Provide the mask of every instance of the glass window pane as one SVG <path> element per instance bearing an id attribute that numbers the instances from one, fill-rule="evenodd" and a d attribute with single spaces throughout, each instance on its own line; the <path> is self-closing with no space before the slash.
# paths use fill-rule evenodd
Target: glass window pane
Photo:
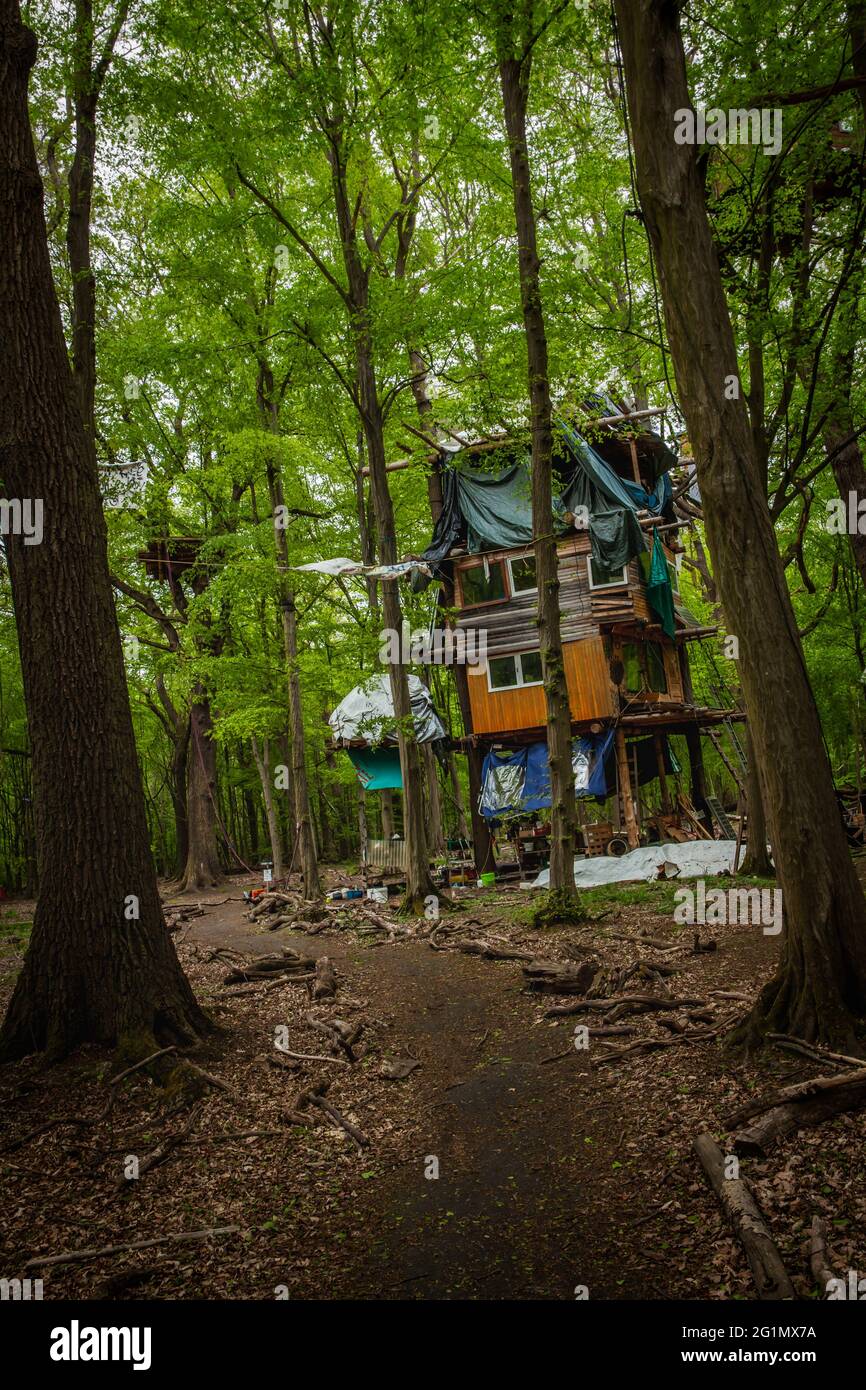
<path id="1" fill-rule="evenodd" d="M 536 567 L 534 555 L 511 560 L 511 569 L 514 593 L 518 593 L 535 590 L 537 586 L 536 579 Z"/>
<path id="2" fill-rule="evenodd" d="M 590 557 L 591 582 L 594 587 L 599 587 L 607 585 L 621 584 L 625 582 L 623 578 L 623 570 L 610 570 L 598 563 Z"/>
<path id="3" fill-rule="evenodd" d="M 517 678 L 516 665 L 514 655 L 492 659 L 489 663 L 489 684 L 491 689 L 501 689 L 517 686 Z"/>
<path id="4" fill-rule="evenodd" d="M 622 649 L 622 658 L 624 669 L 624 684 L 627 691 L 631 693 L 636 693 L 642 689 L 644 684 L 637 645 L 633 643 L 625 643 Z"/>
<path id="5" fill-rule="evenodd" d="M 464 605 L 479 604 L 504 599 L 506 595 L 503 562 L 497 561 L 488 565 L 489 575 L 485 576 L 484 564 L 474 565 L 462 571 L 460 579 Z"/>
<path id="6" fill-rule="evenodd" d="M 524 684 L 542 681 L 542 665 L 540 652 L 528 652 L 521 655 L 522 676 Z"/>
<path id="7" fill-rule="evenodd" d="M 668 688 L 662 647 L 655 643 L 648 643 L 646 647 L 648 681 L 650 690 L 657 693 L 667 693 Z"/>
<path id="8" fill-rule="evenodd" d="M 679 571 L 674 563 L 667 561 L 667 567 L 672 589 L 675 593 L 679 593 Z"/>

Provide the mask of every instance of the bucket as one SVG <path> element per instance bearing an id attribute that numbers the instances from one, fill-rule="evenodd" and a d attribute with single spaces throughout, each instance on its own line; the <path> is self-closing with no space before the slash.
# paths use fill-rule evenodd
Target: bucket
<path id="1" fill-rule="evenodd" d="M 487 887 L 495 886 L 495 872 L 489 871 L 482 873 L 478 881 L 480 886 Z"/>

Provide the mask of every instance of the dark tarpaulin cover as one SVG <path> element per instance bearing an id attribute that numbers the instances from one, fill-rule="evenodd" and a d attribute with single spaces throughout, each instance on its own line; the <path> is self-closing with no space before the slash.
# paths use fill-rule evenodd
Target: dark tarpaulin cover
<path id="1" fill-rule="evenodd" d="M 576 432 L 563 422 L 559 422 L 558 427 L 570 455 L 576 466 L 573 477 L 563 493 L 562 500 L 567 510 L 574 512 L 579 507 L 585 507 L 589 515 L 589 529 L 592 558 L 599 564 L 610 570 L 618 570 L 646 549 L 646 542 L 637 517 L 638 505 L 617 475 Z"/>
<path id="2" fill-rule="evenodd" d="M 442 467 L 443 508 L 429 545 L 421 558 L 435 569 L 459 542 L 465 542 L 470 555 L 522 546 L 532 541 L 531 456 L 529 451 L 505 468 L 480 470 L 457 457 Z M 554 497 L 555 530 L 565 533 L 564 513 L 584 506 L 588 513 L 591 550 L 594 561 L 608 569 L 619 569 L 648 548 L 636 514 L 641 506 L 658 515 L 670 507 L 671 489 L 667 473 L 661 473 L 652 492 L 621 478 L 577 432 L 560 419 L 555 428 L 574 471 L 560 495 Z M 411 584 L 416 593 L 426 587 L 430 578 L 416 569 Z M 599 398 L 604 409 L 616 410 L 607 397 Z"/>
<path id="3" fill-rule="evenodd" d="M 530 455 L 527 451 L 518 461 L 506 467 L 485 471 L 473 468 L 465 461 L 442 469 L 443 510 L 435 526 L 431 541 L 421 558 L 434 568 L 444 560 L 456 544 L 464 540 L 470 555 L 493 550 L 516 548 L 532 541 L 532 516 Z M 554 497 L 555 529 L 563 534 L 567 529 L 564 519 L 565 508 L 559 497 Z M 431 580 L 421 572 L 413 573 L 411 588 L 416 592 L 422 591 Z"/>

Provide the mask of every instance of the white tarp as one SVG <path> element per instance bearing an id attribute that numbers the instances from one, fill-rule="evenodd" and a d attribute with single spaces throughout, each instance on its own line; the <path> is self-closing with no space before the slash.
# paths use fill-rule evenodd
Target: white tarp
<path id="1" fill-rule="evenodd" d="M 369 745 L 397 741 L 389 675 L 379 673 L 353 689 L 329 716 L 329 724 L 337 740 L 363 739 Z M 407 679 L 417 742 L 428 742 L 446 737 L 445 730 L 435 710 L 429 690 L 416 675 L 410 674 Z"/>
<path id="2" fill-rule="evenodd" d="M 574 875 L 577 886 L 586 888 L 621 882 L 643 882 L 656 881 L 658 877 L 658 866 L 667 861 L 680 869 L 677 878 L 683 879 L 717 875 L 726 870 L 731 872 L 736 844 L 734 840 L 696 840 L 683 843 L 666 843 L 637 849 L 619 857 L 608 856 L 576 857 L 574 863 Z M 534 888 L 543 888 L 549 885 L 549 870 L 543 870 L 530 886 Z M 745 843 L 741 848 L 740 863 L 745 855 Z"/>
<path id="3" fill-rule="evenodd" d="M 340 557 L 332 559 L 312 562 L 299 566 L 291 567 L 298 572 L 311 572 L 325 574 L 337 577 L 344 575 L 352 575 L 362 572 L 363 566 L 357 562 L 344 557 Z"/>
<path id="4" fill-rule="evenodd" d="M 297 572 L 308 572 L 329 575 L 333 577 L 352 576 L 362 574 L 367 576 L 388 578 L 401 577 L 417 569 L 428 575 L 433 574 L 429 566 L 420 560 L 412 559 L 388 565 L 365 566 L 344 556 L 332 559 L 316 561 L 291 568 Z"/>

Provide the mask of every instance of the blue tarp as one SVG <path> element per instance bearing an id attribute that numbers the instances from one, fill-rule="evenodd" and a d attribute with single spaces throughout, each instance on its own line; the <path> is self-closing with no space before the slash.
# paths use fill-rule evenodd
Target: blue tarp
<path id="1" fill-rule="evenodd" d="M 509 814 L 525 814 L 551 806 L 551 795 L 547 743 L 537 743 L 509 753 L 489 752 L 485 758 L 482 770 L 482 790 L 479 810 L 488 819 L 497 819 Z M 575 773 L 575 795 L 605 798 L 609 791 L 605 765 L 613 743 L 613 730 L 606 733 L 581 737 L 572 742 L 572 760 Z"/>

